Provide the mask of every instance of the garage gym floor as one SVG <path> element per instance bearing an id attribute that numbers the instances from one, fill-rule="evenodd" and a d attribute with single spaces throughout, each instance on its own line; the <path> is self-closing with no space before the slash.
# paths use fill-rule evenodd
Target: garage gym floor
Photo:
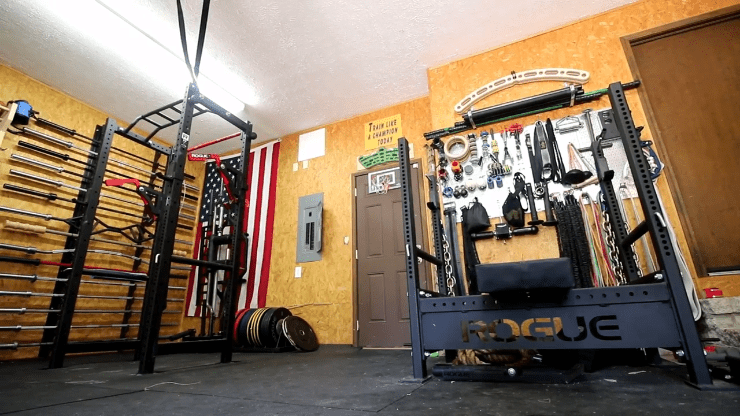
<path id="1" fill-rule="evenodd" d="M 33 415 L 301 415 L 359 416 L 371 414 L 430 415 L 625 415 L 736 415 L 740 414 L 740 392 L 700 392 L 679 380 L 686 372 L 682 366 L 668 362 L 658 367 L 612 367 L 584 375 L 571 385 L 497 384 L 491 383 L 447 382 L 434 378 L 423 384 L 402 382 L 411 375 L 410 350 L 366 350 L 343 346 L 322 346 L 318 351 L 310 353 L 253 354 L 236 353 L 232 364 L 218 364 L 219 354 L 189 354 L 162 356 L 157 358 L 155 375 L 137 375 L 138 361 L 131 361 L 132 354 L 120 354 L 68 357 L 63 369 L 47 370 L 45 361 L 0 362 L 0 414 Z"/>

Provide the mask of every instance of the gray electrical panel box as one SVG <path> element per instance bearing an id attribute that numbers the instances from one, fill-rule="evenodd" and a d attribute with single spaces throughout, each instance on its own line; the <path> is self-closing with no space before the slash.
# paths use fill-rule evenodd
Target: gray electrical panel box
<path id="1" fill-rule="evenodd" d="M 323 206 L 323 193 L 299 197 L 298 231 L 297 240 L 297 251 L 296 262 L 299 263 L 318 261 L 322 259 L 322 228 Z"/>

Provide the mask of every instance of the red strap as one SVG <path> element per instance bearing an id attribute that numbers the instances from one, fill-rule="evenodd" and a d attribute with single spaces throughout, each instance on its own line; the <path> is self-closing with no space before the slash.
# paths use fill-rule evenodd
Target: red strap
<path id="1" fill-rule="evenodd" d="M 198 145 L 192 147 L 188 149 L 188 153 L 217 143 L 237 137 L 238 137 L 242 134 L 240 131 L 239 133 L 235 133 L 215 140 Z"/>
<path id="2" fill-rule="evenodd" d="M 134 183 L 137 188 L 140 186 L 140 182 L 138 179 L 130 178 L 118 178 L 116 179 L 108 179 L 104 181 L 105 185 L 108 186 L 118 187 L 130 183 Z"/>

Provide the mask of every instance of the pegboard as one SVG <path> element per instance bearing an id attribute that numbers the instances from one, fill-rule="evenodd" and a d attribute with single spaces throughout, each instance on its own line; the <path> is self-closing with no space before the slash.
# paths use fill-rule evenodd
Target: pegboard
<path id="1" fill-rule="evenodd" d="M 476 198 L 484 205 L 490 218 L 502 218 L 502 206 L 508 195 L 514 188 L 514 175 L 517 171 L 523 174 L 526 182 L 532 183 L 532 173 L 525 140 L 527 134 L 534 138 L 535 124 L 524 126 L 520 139 L 521 158 L 518 157 L 514 137 L 510 134 L 508 138 L 508 149 L 513 161 L 510 173 L 502 177 L 503 183 L 501 187 L 496 186 L 482 190 L 478 187 L 464 198 L 442 197 L 443 203 L 456 203 L 458 223 L 462 221 L 461 208 L 467 206 Z M 622 197 L 636 197 L 636 193 L 629 169 L 625 168 L 627 161 L 621 140 L 610 140 L 604 150 L 609 167 L 615 173 L 613 181 L 614 189 L 618 190 L 621 183 L 625 182 L 626 190 L 621 193 Z M 585 124 L 585 113 L 571 115 L 583 123 L 578 130 L 562 133 L 554 131 L 567 173 L 571 168 L 568 144 L 573 143 L 576 149 L 590 147 L 591 143 Z M 470 157 L 462 163 L 463 169 L 467 166 L 472 166 L 473 172 L 469 175 L 464 173 L 462 181 L 456 181 L 448 164 L 447 168 L 449 181 L 439 183 L 440 189 L 464 185 L 470 180 L 478 182 L 487 180 L 490 157 L 480 165 L 473 164 Z M 558 194 L 571 189 L 571 186 L 548 182 L 548 190 L 550 194 Z M 597 114 L 602 110 L 590 111 L 591 123 L 597 136 L 602 129 L 602 125 Z M 499 152 L 499 162 L 504 160 L 504 141 L 500 132 L 494 132 L 493 139 L 497 141 Z M 597 183 L 580 189 L 581 192 L 586 192 L 595 200 L 601 186 Z M 593 155 L 589 152 L 581 152 L 588 166 L 587 167 L 595 175 Z M 535 203 L 538 212 L 544 212 L 544 201 L 536 198 Z M 482 139 L 476 134 L 478 157 L 482 155 Z M 555 127 L 561 119 L 555 119 L 551 121 Z M 527 202 L 523 200 L 522 205 L 526 208 Z M 542 213 L 539 218 L 545 218 Z M 628 177 L 622 177 L 626 173 Z"/>

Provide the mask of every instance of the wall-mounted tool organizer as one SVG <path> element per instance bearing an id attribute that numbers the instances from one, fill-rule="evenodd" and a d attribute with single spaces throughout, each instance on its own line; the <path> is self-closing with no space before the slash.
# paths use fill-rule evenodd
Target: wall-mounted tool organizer
<path id="1" fill-rule="evenodd" d="M 502 217 L 502 207 L 509 193 L 515 189 L 514 173 L 523 173 L 526 182 L 532 182 L 532 171 L 527 142 L 532 143 L 535 136 L 536 124 L 521 127 L 521 132 L 506 131 L 500 132 L 484 129 L 462 136 L 443 138 L 445 163 L 437 161 L 436 170 L 445 205 L 454 203 L 457 208 L 457 220 L 461 221 L 461 208 L 468 205 L 476 198 L 484 205 L 491 219 Z M 591 140 L 585 125 L 586 116 L 590 118 L 596 132 L 607 129 L 605 155 L 609 164 L 618 173 L 613 180 L 616 188 L 624 182 L 622 174 L 627 163 L 619 137 L 610 133 L 615 126 L 608 122 L 611 108 L 572 115 L 551 121 L 559 152 L 562 157 L 566 171 L 577 168 L 595 173 L 590 150 Z M 556 194 L 571 190 L 574 186 L 551 182 L 547 185 L 549 193 Z M 579 185 L 575 186 L 595 198 L 599 189 L 592 179 L 587 186 Z M 636 197 L 632 180 L 626 180 L 626 191 L 622 197 Z M 544 200 L 536 197 L 535 202 L 538 211 L 545 211 Z M 470 148 L 475 148 L 475 154 Z"/>

